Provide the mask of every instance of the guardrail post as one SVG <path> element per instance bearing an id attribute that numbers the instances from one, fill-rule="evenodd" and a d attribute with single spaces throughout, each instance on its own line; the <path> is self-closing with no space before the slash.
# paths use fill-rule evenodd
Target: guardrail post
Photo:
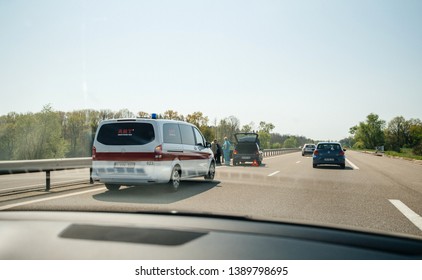
<path id="1" fill-rule="evenodd" d="M 90 171 L 90 184 L 93 184 L 94 182 L 92 178 L 92 172 L 93 170 L 91 166 Z"/>
<path id="2" fill-rule="evenodd" d="M 51 183 L 50 170 L 47 170 L 46 173 L 46 191 L 49 191 L 51 186 Z"/>

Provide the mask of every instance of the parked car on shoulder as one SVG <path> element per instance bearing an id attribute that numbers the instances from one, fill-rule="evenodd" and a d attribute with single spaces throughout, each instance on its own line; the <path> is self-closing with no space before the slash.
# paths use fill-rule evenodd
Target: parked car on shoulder
<path id="1" fill-rule="evenodd" d="M 320 142 L 314 151 L 313 156 L 313 168 L 315 168 L 319 165 L 339 165 L 343 170 L 345 167 L 345 149 L 343 149 L 340 143 L 336 142 Z"/>
<path id="2" fill-rule="evenodd" d="M 260 148 L 260 144 L 257 133 L 236 133 L 235 136 L 237 142 L 234 149 L 233 154 L 233 165 L 248 163 L 253 163 L 255 160 L 258 165 L 261 165 L 263 160 L 263 153 Z"/>

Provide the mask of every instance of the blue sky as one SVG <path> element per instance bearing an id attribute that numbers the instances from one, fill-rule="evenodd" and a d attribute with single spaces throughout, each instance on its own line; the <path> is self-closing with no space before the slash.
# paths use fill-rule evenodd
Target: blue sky
<path id="1" fill-rule="evenodd" d="M 365 119 L 369 113 L 374 112 L 387 121 L 400 114 L 406 118 L 422 118 L 422 1 L 52 1 L 0 1 L 0 114 L 11 112 L 38 112 L 48 103 L 56 110 L 101 109 L 159 112 L 172 109 L 184 115 L 201 110 L 212 122 L 234 114 L 242 124 L 264 121 L 274 123 L 276 133 L 301 135 L 316 139 L 338 140 L 347 136 L 350 127 Z"/>

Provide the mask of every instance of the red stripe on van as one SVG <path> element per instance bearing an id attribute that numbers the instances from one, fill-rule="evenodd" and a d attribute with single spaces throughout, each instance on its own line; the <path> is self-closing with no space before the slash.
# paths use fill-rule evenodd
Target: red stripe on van
<path id="1" fill-rule="evenodd" d="M 147 153 L 148 152 L 136 153 L 130 152 L 132 153 L 111 152 L 103 152 L 99 153 L 97 152 L 94 160 L 103 161 L 148 161 L 155 160 L 155 155 L 157 155 L 153 152 Z"/>
<path id="2" fill-rule="evenodd" d="M 208 159 L 212 157 L 212 154 L 203 152 L 185 152 L 179 156 L 180 159 L 185 160 L 206 159 Z"/>
<path id="3" fill-rule="evenodd" d="M 181 160 L 189 160 L 206 159 L 211 157 L 211 154 L 207 153 L 188 153 L 190 154 L 184 153 L 165 153 L 159 154 L 163 157 L 159 158 L 156 158 L 157 153 L 151 152 L 138 152 L 124 153 L 108 152 L 110 153 L 105 152 L 99 153 L 97 152 L 94 160 L 101 161 L 152 161 L 156 160 L 169 161 L 175 160 L 173 159 L 178 158 Z"/>

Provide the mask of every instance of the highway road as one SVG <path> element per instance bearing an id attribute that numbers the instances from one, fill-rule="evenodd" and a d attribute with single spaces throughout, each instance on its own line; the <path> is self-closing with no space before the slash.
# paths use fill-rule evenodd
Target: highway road
<path id="1" fill-rule="evenodd" d="M 86 170 L 63 173 L 62 180 L 85 180 L 85 182 L 76 184 L 66 188 L 53 188 L 50 192 L 38 191 L 0 196 L 0 210 L 52 210 L 103 211 L 169 211 L 215 213 L 226 215 L 237 215 L 260 218 L 339 226 L 378 231 L 408 234 L 422 237 L 422 165 L 404 160 L 382 157 L 351 151 L 346 151 L 347 163 L 344 170 L 334 166 L 312 168 L 312 160 L 310 156 L 304 157 L 298 152 L 264 159 L 264 163 L 261 167 L 243 166 L 218 167 L 216 177 L 212 183 L 201 179 L 183 181 L 178 192 L 170 192 L 167 185 L 163 184 L 134 187 L 123 187 L 117 192 L 110 192 L 101 184 L 89 185 Z M 42 184 L 44 174 L 31 173 L 23 175 L 8 175 L 0 176 L 0 185 L 2 189 L 22 187 L 22 184 Z"/>

